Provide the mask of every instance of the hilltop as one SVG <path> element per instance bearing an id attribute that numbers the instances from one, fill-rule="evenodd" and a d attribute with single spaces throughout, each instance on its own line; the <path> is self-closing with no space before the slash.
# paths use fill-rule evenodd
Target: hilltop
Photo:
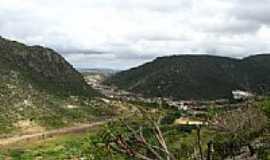
<path id="1" fill-rule="evenodd" d="M 27 46 L 19 42 L 11 41 L 0 37 L 0 65 L 2 70 L 1 75 L 5 75 L 4 70 L 8 72 L 13 71 L 21 74 L 24 79 L 30 82 L 34 85 L 40 89 L 44 90 L 51 91 L 55 94 L 57 93 L 61 94 L 70 95 L 82 94 L 89 95 L 99 95 L 95 91 L 88 86 L 83 79 L 82 75 L 78 72 L 60 55 L 51 49 L 38 46 Z"/>

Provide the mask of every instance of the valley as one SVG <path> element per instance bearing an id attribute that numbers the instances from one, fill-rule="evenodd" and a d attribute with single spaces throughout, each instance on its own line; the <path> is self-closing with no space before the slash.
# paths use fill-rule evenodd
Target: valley
<path id="1" fill-rule="evenodd" d="M 211 100 L 177 100 L 172 98 L 164 97 L 146 97 L 139 93 L 135 93 L 121 89 L 116 86 L 112 85 L 108 85 L 103 82 L 110 77 L 107 77 L 101 73 L 97 73 L 87 74 L 87 75 L 83 73 L 84 77 L 86 81 L 90 86 L 109 98 L 107 100 L 109 103 L 109 99 L 111 99 L 128 102 L 138 102 L 148 104 L 155 104 L 158 106 L 166 105 L 167 106 L 179 110 L 184 110 L 188 112 L 193 115 L 200 114 L 204 114 L 208 111 L 209 107 L 213 106 L 217 109 L 222 109 L 231 110 L 243 107 L 250 103 L 250 104 L 262 101 L 266 98 L 263 96 L 253 95 L 250 97 L 246 97 L 249 99 L 244 100 L 234 99 L 233 94 L 233 89 L 231 92 L 231 97 L 227 98 Z M 242 91 L 244 94 L 249 92 Z"/>
<path id="2" fill-rule="evenodd" d="M 48 48 L 37 46 L 29 46 L 0 37 L 0 160 L 56 159 L 115 160 L 133 159 L 148 160 L 187 160 L 191 158 L 200 160 L 227 159 L 235 158 L 241 160 L 268 159 L 270 155 L 269 140 L 270 100 L 268 95 L 269 83 L 269 77 L 264 74 L 269 72 L 268 55 L 260 55 L 239 60 L 229 58 L 210 56 L 176 56 L 160 58 L 139 67 L 124 71 L 116 71 L 104 69 L 76 69 L 55 51 Z M 265 90 L 262 94 L 259 89 Z M 164 70 L 155 69 L 160 67 Z M 246 77 L 246 81 L 241 78 Z"/>
<path id="3" fill-rule="evenodd" d="M 270 17 L 270 0 L 150 0 L 0 0 L 0 160 L 270 160 Z"/>

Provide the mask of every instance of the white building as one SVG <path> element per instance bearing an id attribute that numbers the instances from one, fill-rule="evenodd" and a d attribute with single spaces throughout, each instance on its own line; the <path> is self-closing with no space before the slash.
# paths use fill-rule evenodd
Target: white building
<path id="1" fill-rule="evenodd" d="M 233 90 L 235 91 L 232 91 L 233 98 L 236 100 L 244 100 L 250 98 L 254 96 L 253 94 L 245 91 L 237 90 Z"/>

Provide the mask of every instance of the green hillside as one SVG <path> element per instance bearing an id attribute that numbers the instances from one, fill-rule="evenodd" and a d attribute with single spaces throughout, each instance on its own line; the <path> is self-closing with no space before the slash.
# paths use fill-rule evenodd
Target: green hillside
<path id="1" fill-rule="evenodd" d="M 178 56 L 161 57 L 151 62 L 135 68 L 125 71 L 119 73 L 107 80 L 105 83 L 118 86 L 119 88 L 142 94 L 146 96 L 158 96 L 185 99 L 212 99 L 229 97 L 232 90 L 241 89 L 259 93 L 266 93 L 270 91 L 270 55 L 261 55 L 248 57 L 241 60 L 232 58 L 204 55 L 184 55 Z"/>
<path id="2" fill-rule="evenodd" d="M 0 38 L 0 136 L 7 134 L 15 133 L 36 132 L 53 128 L 73 125 L 80 122 L 87 122 L 107 116 L 111 116 L 113 107 L 107 105 L 103 102 L 94 97 L 99 96 L 98 92 L 88 86 L 79 73 L 67 62 L 58 54 L 52 50 L 38 46 L 30 47 L 20 43 L 2 38 Z"/>
<path id="3" fill-rule="evenodd" d="M 50 49 L 39 46 L 32 46 L 30 47 L 20 43 L 14 41 L 10 41 L 0 37 L 0 65 L 3 70 L 9 71 L 13 71 L 21 73 L 23 78 L 31 83 L 40 89 L 49 91 L 53 91 L 54 94 L 58 93 L 68 95 L 76 94 L 95 95 L 99 95 L 94 90 L 87 86 L 82 77 L 80 73 L 79 73 L 62 57 L 54 51 Z"/>

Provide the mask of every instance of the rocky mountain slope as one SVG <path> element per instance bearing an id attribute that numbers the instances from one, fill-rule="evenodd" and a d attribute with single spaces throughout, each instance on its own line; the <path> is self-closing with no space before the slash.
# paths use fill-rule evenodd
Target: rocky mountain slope
<path id="1" fill-rule="evenodd" d="M 23 133 L 36 132 L 52 128 L 56 128 L 91 121 L 106 116 L 110 116 L 113 112 L 114 107 L 108 106 L 101 101 L 94 97 L 101 95 L 86 84 L 81 74 L 76 71 L 64 58 L 54 51 L 50 49 L 37 46 L 30 47 L 20 43 L 2 38 L 0 38 L 0 135 L 15 133 Z"/>
<path id="2" fill-rule="evenodd" d="M 252 56 L 242 59 L 237 59 L 206 55 L 184 55 L 178 56 L 160 57 L 151 62 L 129 70 L 121 72 L 112 77 L 105 82 L 106 84 L 115 85 L 122 89 L 142 94 L 145 96 L 156 96 L 169 97 L 179 99 L 208 99 L 225 98 L 230 96 L 232 90 L 239 89 L 255 92 L 260 94 L 270 92 L 270 55 L 263 55 Z"/>
<path id="3" fill-rule="evenodd" d="M 39 46 L 35 46 L 29 47 L 23 44 L 16 42 L 0 38 L 0 64 L 1 68 L 7 71 L 15 71 L 21 73 L 23 77 L 41 89 L 45 89 L 49 91 L 53 91 L 55 93 L 59 93 L 68 95 L 71 94 L 81 94 L 96 95 L 97 93 L 88 86 L 85 83 L 81 74 L 76 71 L 70 64 L 65 61 L 66 60 L 54 51 L 50 49 Z"/>

